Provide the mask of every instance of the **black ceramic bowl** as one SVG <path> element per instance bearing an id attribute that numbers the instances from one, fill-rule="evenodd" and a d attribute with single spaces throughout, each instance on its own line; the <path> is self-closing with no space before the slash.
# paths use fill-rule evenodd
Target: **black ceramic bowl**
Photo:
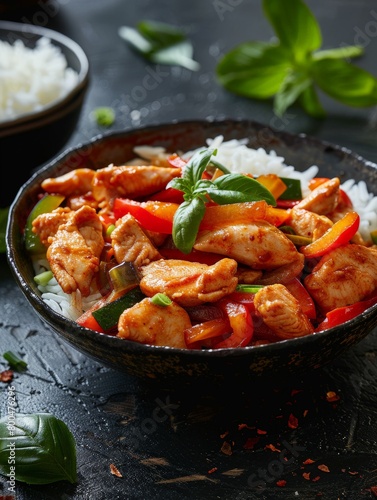
<path id="1" fill-rule="evenodd" d="M 144 379 L 153 379 L 164 385 L 197 383 L 218 385 L 228 381 L 246 381 L 263 377 L 273 378 L 296 374 L 316 368 L 328 363 L 349 347 L 359 341 L 377 326 L 377 304 L 356 318 L 339 327 L 304 337 L 262 346 L 208 351 L 186 350 L 143 345 L 90 331 L 64 318 L 44 305 L 34 284 L 32 267 L 24 247 L 22 233 L 26 217 L 37 198 L 42 180 L 48 177 L 60 175 L 78 167 L 102 168 L 112 162 L 121 164 L 134 156 L 133 147 L 139 145 L 163 146 L 169 151 L 188 150 L 205 145 L 207 138 L 223 135 L 225 140 L 248 138 L 250 147 L 262 147 L 268 150 L 273 149 L 299 170 L 303 170 L 314 164 L 318 165 L 322 176 L 338 176 L 343 180 L 350 178 L 365 180 L 369 187 L 377 187 L 377 166 L 343 148 L 302 135 L 297 136 L 275 131 L 261 124 L 245 121 L 226 120 L 222 121 L 194 121 L 161 125 L 115 133 L 95 138 L 89 143 L 68 151 L 51 162 L 29 180 L 20 191 L 12 206 L 7 232 L 7 256 L 16 280 L 29 302 L 45 323 L 73 346 L 104 364 Z"/>
<path id="2" fill-rule="evenodd" d="M 89 63 L 86 55 L 80 46 L 75 42 L 61 33 L 42 27 L 24 23 L 0 21 L 0 40 L 13 44 L 17 40 L 22 40 L 26 47 L 34 48 L 38 38 L 45 37 L 50 39 L 52 44 L 58 47 L 67 60 L 67 65 L 78 73 L 78 82 L 72 90 L 59 100 L 45 107 L 39 111 L 23 115 L 7 121 L 0 121 L 0 144 L 2 172 L 8 173 L 8 181 L 1 183 L 0 192 L 0 207 L 9 206 L 19 188 L 31 175 L 33 170 L 57 154 L 64 147 L 74 131 L 78 121 L 89 83 Z"/>

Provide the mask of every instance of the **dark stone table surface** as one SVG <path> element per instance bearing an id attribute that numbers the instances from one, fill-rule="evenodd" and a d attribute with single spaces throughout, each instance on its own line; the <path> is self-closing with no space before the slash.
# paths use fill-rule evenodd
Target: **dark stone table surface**
<path id="1" fill-rule="evenodd" d="M 365 339 L 327 366 L 293 379 L 283 375 L 271 383 L 251 383 L 243 387 L 228 387 L 221 391 L 204 391 L 197 387 L 167 392 L 101 365 L 70 347 L 40 321 L 26 301 L 11 275 L 5 256 L 0 255 L 0 353 L 10 349 L 27 360 L 28 370 L 14 377 L 19 413 L 50 412 L 67 423 L 77 442 L 78 482 L 75 486 L 63 481 L 42 487 L 16 483 L 16 500 L 209 499 L 371 499 L 377 482 L 377 331 L 371 332 Z M 282 119 L 275 116 L 270 102 L 248 100 L 229 93 L 216 83 L 215 66 L 220 56 L 240 42 L 253 39 L 268 40 L 273 35 L 258 0 L 136 0 L 62 0 L 41 2 L 33 10 L 26 7 L 4 11 L 3 18 L 44 25 L 65 33 L 81 44 L 90 58 L 91 74 L 90 88 L 78 126 L 68 145 L 73 146 L 103 132 L 90 115 L 96 106 L 110 106 L 116 109 L 116 120 L 110 131 L 181 119 L 216 118 L 249 118 L 292 133 L 304 133 L 344 146 L 377 163 L 376 132 L 377 108 L 351 109 L 321 95 L 328 112 L 326 120 L 314 120 L 297 108 L 291 108 Z M 307 0 L 320 23 L 326 48 L 358 43 L 367 51 L 357 64 L 377 75 L 377 5 L 374 0 Z M 184 27 L 188 32 L 201 68 L 198 72 L 167 66 L 156 68 L 139 57 L 117 36 L 120 25 L 134 26 L 140 19 L 153 19 Z M 6 413 L 7 384 L 0 383 L 1 415 Z M 0 499 L 9 494 L 6 479 L 0 477 Z M 155 85 L 145 88 L 145 75 L 153 75 Z M 123 476 L 118 478 L 110 473 L 110 464 L 114 464 Z M 331 392 L 337 393 L 336 401 L 328 400 Z M 0 369 L 6 369 L 6 363 L 0 361 Z"/>

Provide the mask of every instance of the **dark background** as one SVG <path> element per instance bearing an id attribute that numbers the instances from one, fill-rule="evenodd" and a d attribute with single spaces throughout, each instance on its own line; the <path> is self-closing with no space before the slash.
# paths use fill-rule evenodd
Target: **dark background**
<path id="1" fill-rule="evenodd" d="M 49 411 L 67 423 L 77 442 L 79 480 L 75 486 L 62 482 L 46 486 L 28 486 L 17 482 L 17 499 L 171 499 L 223 498 L 244 499 L 374 499 L 371 487 L 377 486 L 376 371 L 377 331 L 328 366 L 293 380 L 284 376 L 270 384 L 259 383 L 207 393 L 197 388 L 166 392 L 109 369 L 73 350 L 39 320 L 17 288 L 2 254 L 0 261 L 0 353 L 10 349 L 27 359 L 29 370 L 14 377 L 19 412 Z M 322 95 L 321 99 L 328 112 L 326 120 L 314 120 L 297 108 L 291 108 L 282 119 L 275 116 L 270 102 L 248 100 L 229 93 L 216 82 L 215 68 L 220 56 L 239 43 L 249 40 L 269 40 L 273 33 L 262 13 L 261 2 L 253 0 L 175 0 L 66 0 L 41 2 L 34 9 L 24 6 L 16 10 L 15 2 L 0 2 L 1 18 L 43 25 L 65 33 L 81 44 L 90 59 L 91 73 L 90 88 L 77 129 L 67 146 L 74 146 L 104 132 L 92 119 L 91 113 L 98 105 L 116 108 L 116 120 L 110 131 L 182 119 L 215 118 L 246 118 L 261 122 L 280 130 L 309 134 L 351 149 L 377 163 L 376 134 L 377 108 L 361 109 L 348 108 Z M 377 75 L 377 3 L 373 0 L 311 0 L 307 3 L 317 17 L 323 32 L 323 49 L 358 43 L 367 51 L 357 64 Z M 194 57 L 202 66 L 198 72 L 167 66 L 157 69 L 139 57 L 118 37 L 118 28 L 123 25 L 134 26 L 142 18 L 163 21 L 186 29 L 194 47 Z M 1 414 L 6 414 L 7 384 L 1 384 Z M 145 89 L 145 75 L 153 75 L 156 83 L 153 89 Z M 0 481 L 0 496 L 9 494 L 4 477 Z M 110 463 L 117 466 L 123 477 L 111 476 Z M 328 391 L 337 393 L 337 401 L 328 401 Z M 278 480 L 286 480 L 285 486 L 277 486 Z"/>

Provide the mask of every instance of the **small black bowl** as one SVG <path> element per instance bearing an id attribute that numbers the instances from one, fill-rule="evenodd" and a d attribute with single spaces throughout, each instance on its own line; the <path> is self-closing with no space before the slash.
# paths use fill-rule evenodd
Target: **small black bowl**
<path id="1" fill-rule="evenodd" d="M 1 183 L 0 192 L 0 207 L 9 206 L 21 185 L 30 177 L 34 169 L 38 167 L 58 153 L 66 144 L 74 131 L 78 121 L 89 83 L 89 63 L 86 55 L 81 47 L 75 42 L 61 33 L 42 27 L 29 24 L 0 21 L 0 40 L 13 44 L 17 40 L 21 40 L 27 48 L 34 48 L 38 39 L 44 37 L 50 39 L 52 44 L 58 47 L 67 60 L 67 65 L 78 73 L 78 81 L 74 88 L 62 98 L 38 111 L 30 113 L 5 121 L 0 121 L 0 145 L 2 169 L 8 173 L 8 181 Z"/>
<path id="2" fill-rule="evenodd" d="M 145 380 L 155 380 L 163 387 L 193 384 L 219 386 L 230 381 L 247 382 L 261 377 L 274 379 L 301 373 L 327 364 L 348 348 L 362 339 L 377 326 L 377 305 L 370 308 L 357 317 L 336 328 L 299 338 L 281 341 L 273 344 L 234 349 L 199 351 L 144 345 L 94 332 L 80 326 L 56 313 L 44 304 L 33 280 L 32 266 L 24 247 L 22 232 L 27 215 L 37 200 L 42 180 L 48 177 L 57 176 L 79 167 L 102 168 L 110 163 L 121 164 L 134 157 L 133 148 L 140 145 L 164 146 L 168 151 L 189 150 L 206 145 L 206 140 L 223 134 L 225 140 L 249 138 L 249 147 L 263 147 L 268 151 L 272 149 L 285 158 L 286 163 L 302 171 L 314 164 L 318 165 L 321 176 L 332 177 L 339 176 L 343 182 L 348 178 L 365 181 L 369 187 L 377 186 L 377 166 L 344 148 L 302 135 L 294 135 L 276 131 L 262 124 L 249 121 L 227 120 L 217 121 L 190 121 L 166 124 L 108 134 L 97 137 L 88 143 L 69 150 L 45 166 L 28 181 L 19 192 L 11 208 L 6 238 L 8 262 L 22 291 L 41 319 L 70 344 L 82 352 L 109 366 Z"/>

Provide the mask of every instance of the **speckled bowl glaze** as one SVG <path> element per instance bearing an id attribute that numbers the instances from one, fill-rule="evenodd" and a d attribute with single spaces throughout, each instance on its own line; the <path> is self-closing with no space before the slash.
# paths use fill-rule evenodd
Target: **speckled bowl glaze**
<path id="1" fill-rule="evenodd" d="M 339 176 L 342 181 L 350 178 L 365 180 L 370 189 L 377 186 L 377 166 L 344 148 L 303 135 L 294 135 L 276 131 L 262 124 L 249 121 L 227 119 L 218 121 L 189 121 L 152 126 L 99 136 L 86 144 L 69 150 L 45 166 L 28 181 L 19 192 L 11 208 L 6 238 L 8 262 L 22 291 L 41 319 L 70 344 L 82 352 L 109 366 L 145 380 L 154 380 L 163 385 L 205 384 L 220 385 L 226 382 L 255 380 L 261 377 L 275 378 L 298 374 L 327 364 L 348 348 L 362 339 L 377 326 L 377 305 L 370 308 L 356 318 L 338 327 L 301 338 L 282 341 L 274 344 L 233 349 L 199 351 L 149 346 L 97 333 L 81 327 L 56 313 L 44 305 L 34 282 L 32 267 L 24 246 L 22 231 L 27 215 L 37 199 L 42 180 L 49 177 L 60 175 L 79 167 L 102 168 L 111 163 L 123 163 L 134 156 L 133 147 L 140 145 L 164 146 L 168 151 L 188 150 L 205 145 L 207 138 L 223 135 L 225 140 L 248 138 L 250 147 L 261 147 L 274 150 L 299 170 L 304 170 L 314 164 L 319 166 L 321 176 Z"/>
<path id="2" fill-rule="evenodd" d="M 0 144 L 2 173 L 7 172 L 8 180 L 0 185 L 0 207 L 10 206 L 19 188 L 31 175 L 33 170 L 59 153 L 66 144 L 74 131 L 78 122 L 89 84 L 89 61 L 83 49 L 74 41 L 62 34 L 50 29 L 25 23 L 18 23 L 6 21 L 0 21 L 0 40 L 12 44 L 17 40 L 21 40 L 27 48 L 34 48 L 38 39 L 42 37 L 50 38 L 52 44 L 60 49 L 67 61 L 67 65 L 78 73 L 78 83 L 64 97 L 38 111 L 0 122 Z"/>

